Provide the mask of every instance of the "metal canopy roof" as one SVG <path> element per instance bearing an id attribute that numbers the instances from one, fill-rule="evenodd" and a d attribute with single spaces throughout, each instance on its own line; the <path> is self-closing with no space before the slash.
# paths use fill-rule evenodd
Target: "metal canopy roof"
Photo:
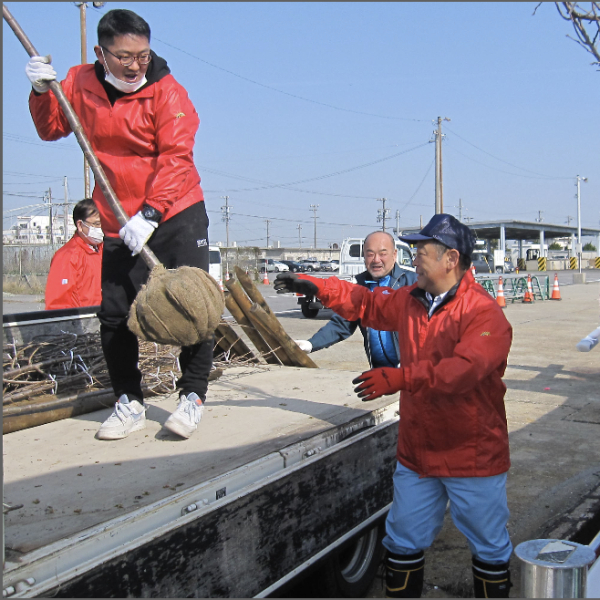
<path id="1" fill-rule="evenodd" d="M 468 225 L 476 234 L 479 239 L 499 239 L 501 226 L 505 228 L 505 239 L 510 240 L 539 240 L 541 231 L 543 231 L 545 238 L 551 238 L 568 237 L 572 235 L 577 235 L 577 226 L 557 225 L 548 223 L 517 221 L 511 221 L 498 221 L 476 222 L 467 223 Z M 581 236 L 600 236 L 600 228 L 581 227 Z M 407 228 L 402 230 L 402 235 L 419 232 L 421 228 Z"/>

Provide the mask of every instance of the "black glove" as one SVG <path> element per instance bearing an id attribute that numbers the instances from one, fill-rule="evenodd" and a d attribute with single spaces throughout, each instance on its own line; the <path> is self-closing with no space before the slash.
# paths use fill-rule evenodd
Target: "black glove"
<path id="1" fill-rule="evenodd" d="M 274 289 L 279 293 L 297 293 L 312 296 L 318 295 L 320 287 L 319 285 L 322 280 L 307 275 L 285 272 L 277 274 L 274 284 Z"/>

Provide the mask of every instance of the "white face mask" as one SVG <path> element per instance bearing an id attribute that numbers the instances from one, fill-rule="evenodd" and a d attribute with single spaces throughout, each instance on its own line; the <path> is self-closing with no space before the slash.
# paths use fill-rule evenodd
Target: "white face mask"
<path id="1" fill-rule="evenodd" d="M 82 231 L 80 232 L 87 243 L 94 245 L 98 245 L 103 242 L 104 236 L 103 230 L 101 228 L 92 226 L 84 221 L 81 222 L 88 228 L 88 233 L 86 234 Z"/>
<path id="2" fill-rule="evenodd" d="M 102 243 L 104 238 L 104 234 L 101 228 L 93 227 L 90 226 L 87 236 L 94 244 L 98 244 Z"/>
<path id="3" fill-rule="evenodd" d="M 108 67 L 105 56 L 103 52 L 102 47 L 100 47 L 102 55 L 104 59 L 104 67 L 106 76 L 105 80 L 118 90 L 124 93 L 132 93 L 136 91 L 148 82 L 145 75 L 139 82 L 129 83 L 122 80 L 116 78 L 112 73 Z"/>

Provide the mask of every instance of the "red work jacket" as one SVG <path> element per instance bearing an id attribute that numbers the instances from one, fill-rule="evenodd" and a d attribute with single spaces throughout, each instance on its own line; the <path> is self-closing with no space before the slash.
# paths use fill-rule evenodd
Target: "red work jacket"
<path id="1" fill-rule="evenodd" d="M 380 287 L 371 292 L 362 287 L 332 278 L 328 279 L 319 297 L 328 307 L 349 320 L 361 319 L 363 324 L 376 329 L 399 332 L 400 358 L 406 385 L 400 396 L 400 414 L 397 458 L 400 463 L 423 476 L 448 477 L 486 477 L 506 472 L 510 466 L 508 436 L 504 399 L 506 388 L 502 380 L 512 339 L 512 329 L 499 306 L 468 271 L 463 277 L 454 294 L 429 317 L 416 285 L 395 290 Z"/>
<path id="2" fill-rule="evenodd" d="M 93 149 L 126 213 L 131 217 L 146 203 L 163 213 L 163 221 L 203 199 L 199 175 L 193 162 L 194 137 L 199 126 L 199 118 L 185 90 L 170 74 L 139 91 L 120 98 L 111 106 L 105 90 L 95 74 L 94 65 L 81 65 L 70 69 L 65 80 L 61 84 L 80 121 Z M 30 109 L 39 137 L 52 142 L 70 134 L 71 129 L 52 91 L 39 95 L 32 91 L 29 100 Z M 104 234 L 111 237 L 117 237 L 120 226 L 97 184 L 92 195 L 100 213 Z"/>
<path id="3" fill-rule="evenodd" d="M 103 244 L 100 244 L 97 252 L 76 233 L 65 245 L 56 252 L 52 259 L 45 292 L 45 310 L 72 308 L 90 306 L 96 306 L 101 304 L 101 272 Z"/>

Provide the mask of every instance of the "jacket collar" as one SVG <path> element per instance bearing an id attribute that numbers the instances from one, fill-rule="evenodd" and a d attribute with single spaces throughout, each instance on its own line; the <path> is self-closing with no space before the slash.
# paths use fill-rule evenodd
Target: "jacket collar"
<path id="1" fill-rule="evenodd" d="M 76 232 L 73 236 L 77 245 L 83 249 L 86 253 L 91 254 L 97 254 L 103 248 L 103 242 L 97 246 L 98 250 L 96 250 L 90 245 Z"/>
<path id="2" fill-rule="evenodd" d="M 398 281 L 405 275 L 405 271 L 399 267 L 397 262 L 390 273 L 390 280 L 388 286 L 393 288 Z M 369 273 L 368 271 L 364 271 L 356 276 L 356 282 L 360 285 L 366 286 L 367 281 L 374 281 L 373 277 Z"/>

